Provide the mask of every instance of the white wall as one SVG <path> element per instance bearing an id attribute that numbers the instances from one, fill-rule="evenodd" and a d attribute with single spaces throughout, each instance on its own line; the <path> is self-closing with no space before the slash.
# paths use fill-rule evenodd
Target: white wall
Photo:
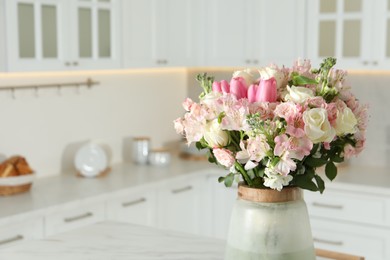
<path id="1" fill-rule="evenodd" d="M 135 136 L 150 136 L 152 140 L 152 147 L 158 147 L 163 146 L 165 142 L 179 139 L 173 128 L 173 120 L 182 115 L 182 108 L 181 103 L 187 94 L 186 89 L 186 69 L 165 69 L 163 70 L 138 70 L 106 72 L 42 73 L 18 74 L 14 73 L 0 74 L 0 86 L 61 82 L 84 81 L 88 76 L 102 83 L 89 89 L 72 87 L 59 89 L 25 90 L 16 90 L 14 99 L 10 90 L 0 90 L 0 152 L 8 156 L 19 154 L 25 156 L 39 177 L 58 174 L 64 169 L 72 168 L 74 152 L 81 143 L 90 140 L 97 140 L 110 146 L 112 150 L 112 162 L 121 162 L 123 154 L 128 155 L 129 141 Z"/>

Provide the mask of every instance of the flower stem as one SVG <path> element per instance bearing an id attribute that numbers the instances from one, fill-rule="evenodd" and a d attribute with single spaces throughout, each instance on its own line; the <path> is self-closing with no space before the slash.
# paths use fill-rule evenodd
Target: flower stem
<path id="1" fill-rule="evenodd" d="M 239 170 L 245 181 L 249 186 L 252 186 L 252 181 L 248 175 L 245 170 L 240 163 L 236 162 L 235 163 L 235 167 Z"/>

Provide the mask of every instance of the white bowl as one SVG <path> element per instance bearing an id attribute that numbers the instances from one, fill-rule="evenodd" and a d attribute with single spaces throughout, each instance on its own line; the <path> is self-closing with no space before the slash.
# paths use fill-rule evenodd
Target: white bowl
<path id="1" fill-rule="evenodd" d="M 168 165 L 171 161 L 171 155 L 168 151 L 164 150 L 153 150 L 149 153 L 148 158 L 148 160 L 151 165 L 160 166 Z"/>

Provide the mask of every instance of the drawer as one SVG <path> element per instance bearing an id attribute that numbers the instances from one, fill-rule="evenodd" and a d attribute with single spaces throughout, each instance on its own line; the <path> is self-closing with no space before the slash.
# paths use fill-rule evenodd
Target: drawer
<path id="1" fill-rule="evenodd" d="M 85 226 L 99 222 L 104 221 L 105 217 L 105 209 L 104 204 L 94 204 L 92 205 L 79 205 L 51 214 L 45 216 L 45 235 L 48 236 L 67 231 Z"/>
<path id="2" fill-rule="evenodd" d="M 389 251 L 390 245 L 390 230 L 388 229 L 373 228 L 360 225 L 334 223 L 336 222 L 311 219 L 312 230 L 315 247 L 328 250 L 346 253 L 358 255 L 366 257 L 366 260 L 383 260 L 390 259 Z"/>
<path id="3" fill-rule="evenodd" d="M 309 192 L 305 192 L 305 199 L 309 213 L 312 216 L 342 220 L 375 225 L 388 225 L 386 217 L 387 213 L 387 200 L 383 197 L 366 194 L 358 194 L 349 192 L 330 190 L 325 190 L 324 194 Z"/>
<path id="4" fill-rule="evenodd" d="M 19 242 L 24 240 L 37 239 L 43 238 L 44 234 L 43 218 L 38 218 L 29 220 L 11 223 L 0 227 L 0 247 L 5 247 Z"/>
<path id="5" fill-rule="evenodd" d="M 149 226 L 156 226 L 156 192 L 152 189 L 147 192 L 131 192 L 111 199 L 107 201 L 106 205 L 107 219 L 117 221 L 130 223 Z"/>

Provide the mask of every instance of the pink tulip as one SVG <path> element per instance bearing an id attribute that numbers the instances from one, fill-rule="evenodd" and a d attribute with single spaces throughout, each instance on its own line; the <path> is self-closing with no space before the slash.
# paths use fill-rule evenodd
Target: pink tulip
<path id="1" fill-rule="evenodd" d="M 256 94 L 258 90 L 258 85 L 253 84 L 249 86 L 247 95 L 248 97 L 248 101 L 251 103 L 253 103 L 257 101 L 256 98 Z"/>
<path id="2" fill-rule="evenodd" d="M 256 93 L 256 101 L 263 102 L 276 102 L 277 98 L 277 87 L 275 77 L 274 79 L 273 77 L 266 80 L 261 79 L 259 85 L 258 89 Z"/>
<path id="3" fill-rule="evenodd" d="M 237 78 L 232 78 L 230 84 L 230 93 L 234 94 L 235 95 L 237 99 L 246 98 L 247 96 L 247 87 L 244 78 L 240 77 L 235 77 Z"/>
<path id="4" fill-rule="evenodd" d="M 221 83 L 217 81 L 214 81 L 212 85 L 212 88 L 213 92 L 222 92 L 221 87 Z"/>
<path id="5" fill-rule="evenodd" d="M 221 89 L 223 93 L 230 93 L 230 87 L 229 83 L 225 80 L 223 80 L 219 83 L 221 84 Z"/>

